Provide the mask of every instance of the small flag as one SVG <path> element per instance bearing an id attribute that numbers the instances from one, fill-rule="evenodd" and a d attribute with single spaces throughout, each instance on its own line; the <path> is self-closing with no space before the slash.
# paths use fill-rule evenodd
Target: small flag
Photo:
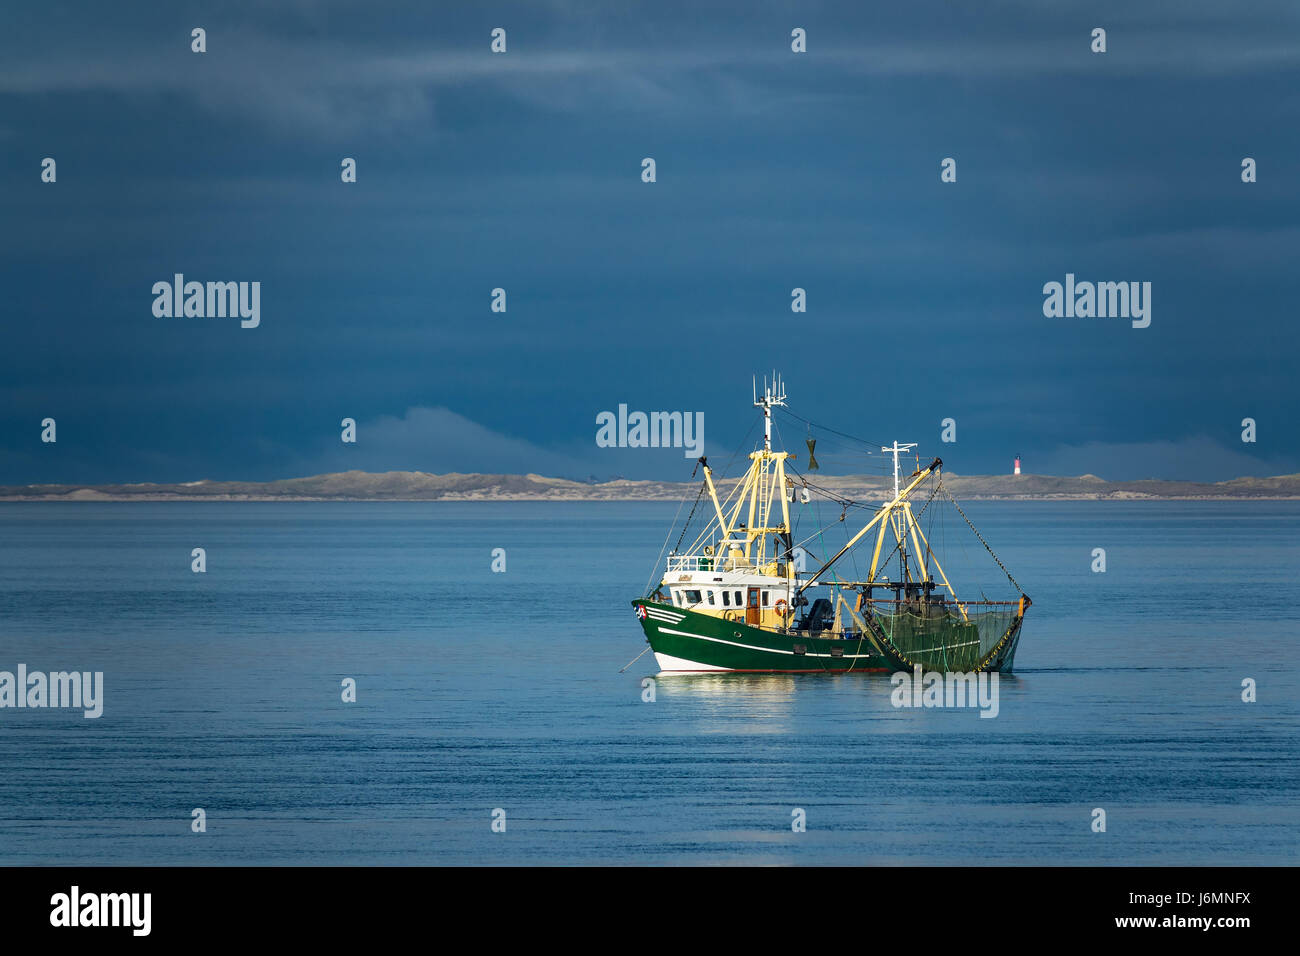
<path id="1" fill-rule="evenodd" d="M 644 605 L 638 605 L 636 608 L 636 614 L 638 618 L 643 620 L 647 617 L 647 613 L 646 609 Z"/>

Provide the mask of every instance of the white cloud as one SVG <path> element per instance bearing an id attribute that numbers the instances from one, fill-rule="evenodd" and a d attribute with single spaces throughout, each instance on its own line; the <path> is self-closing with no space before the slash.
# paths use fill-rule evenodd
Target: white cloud
<path id="1" fill-rule="evenodd" d="M 387 47 L 368 37 L 351 42 L 318 39 L 308 31 L 276 33 L 254 24 L 209 31 L 209 53 L 191 54 L 187 35 L 106 35 L 95 48 L 60 57 L 49 40 L 38 36 L 21 45 L 0 42 L 0 94 L 105 91 L 127 94 L 181 94 L 208 111 L 234 116 L 254 115 L 277 125 L 343 135 L 355 129 L 431 127 L 436 94 L 477 84 L 556 110 L 581 111 L 596 103 L 617 103 L 626 108 L 693 110 L 770 104 L 774 98 L 798 95 L 785 68 L 792 58 L 784 35 L 767 38 L 750 32 L 703 31 L 707 41 L 685 29 L 674 29 L 662 10 L 648 7 L 642 15 L 659 30 L 628 31 L 629 16 L 588 24 L 594 35 L 577 38 L 563 14 L 503 55 L 490 54 L 485 33 L 478 47 L 414 44 L 407 37 Z M 1096 74 L 1098 59 L 1087 52 L 1088 32 L 1072 29 L 1065 15 L 1028 20 L 1012 11 L 1002 32 L 917 32 L 903 22 L 879 26 L 851 14 L 841 30 L 814 36 L 811 58 L 823 82 L 838 85 L 860 76 L 935 77 L 1028 77 Z M 1105 58 L 1105 75 L 1216 75 L 1296 67 L 1300 60 L 1295 11 L 1280 5 L 1270 17 L 1206 25 L 1189 9 L 1175 22 L 1135 23 L 1114 31 L 1114 52 Z M 719 12 L 717 19 L 733 27 L 728 12 Z"/>
<path id="2" fill-rule="evenodd" d="M 692 463 L 679 448 L 597 448 L 594 411 L 590 420 L 590 438 L 548 447 L 493 430 L 444 407 L 411 407 L 400 417 L 386 415 L 358 423 L 356 445 L 346 445 L 336 439 L 317 453 L 286 462 L 283 477 L 297 477 L 355 469 L 369 472 L 418 471 L 437 473 L 537 474 L 583 480 L 595 476 L 603 480 L 620 475 L 632 478 L 690 479 Z"/>
<path id="3" fill-rule="evenodd" d="M 374 472 L 396 470 L 441 473 L 453 472 L 567 474 L 579 474 L 586 465 L 569 455 L 554 452 L 528 441 L 494 431 L 444 407 L 411 407 L 400 417 L 387 415 L 358 424 L 356 445 L 345 445 L 338 439 L 316 456 L 303 459 L 292 468 L 296 476 L 355 469 Z"/>

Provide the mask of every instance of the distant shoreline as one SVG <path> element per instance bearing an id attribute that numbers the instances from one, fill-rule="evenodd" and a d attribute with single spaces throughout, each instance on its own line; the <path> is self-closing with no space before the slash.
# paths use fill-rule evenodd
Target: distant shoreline
<path id="1" fill-rule="evenodd" d="M 653 501 L 676 502 L 699 493 L 700 483 L 621 479 L 589 483 L 537 475 L 450 474 L 440 475 L 422 472 L 347 472 L 265 482 L 200 481 L 171 484 L 46 484 L 0 487 L 0 502 L 88 501 L 93 502 L 151 501 L 292 501 L 309 502 L 332 501 Z M 1108 500 L 1168 500 L 1273 501 L 1300 500 L 1300 475 L 1234 479 L 1220 483 L 1158 480 L 1108 481 L 1092 475 L 1065 477 L 1032 475 L 962 476 L 945 472 L 941 480 L 953 496 L 965 500 L 1038 500 L 1061 501 Z M 892 496 L 892 479 L 875 476 L 832 476 L 815 473 L 807 479 L 814 491 L 863 503 L 882 502 Z M 723 480 L 719 489 L 724 496 L 734 483 Z"/>

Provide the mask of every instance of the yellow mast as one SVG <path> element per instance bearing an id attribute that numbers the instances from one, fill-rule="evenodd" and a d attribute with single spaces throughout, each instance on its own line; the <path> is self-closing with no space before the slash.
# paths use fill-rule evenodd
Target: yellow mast
<path id="1" fill-rule="evenodd" d="M 784 406 L 786 395 L 781 379 L 774 372 L 771 384 L 765 379 L 763 396 L 758 396 L 755 381 L 754 394 L 754 405 L 762 410 L 764 418 L 764 445 L 762 450 L 749 454 L 752 464 L 746 480 L 746 488 L 749 495 L 748 519 L 745 546 L 745 556 L 761 572 L 780 555 L 774 554 L 769 558 L 767 551 L 767 537 L 772 534 L 788 535 L 790 527 L 788 505 L 785 495 L 786 478 L 784 464 L 789 455 L 785 452 L 773 453 L 771 449 L 771 408 Z M 780 494 L 783 523 L 775 526 L 770 525 L 773 497 Z"/>
<path id="2" fill-rule="evenodd" d="M 755 384 L 754 405 L 764 410 L 764 449 L 750 453 L 751 465 L 738 487 L 729 494 L 725 508 L 718 494 L 712 471 L 707 462 L 703 463 L 705 482 L 720 530 L 720 542 L 730 541 L 740 525 L 742 513 L 746 515 L 744 547 L 739 557 L 762 574 L 769 563 L 779 558 L 779 554 L 768 555 L 767 536 L 775 534 L 788 536 L 791 526 L 788 504 L 785 494 L 786 482 L 785 461 L 792 456 L 785 452 L 774 453 L 771 449 L 771 408 L 784 405 L 785 395 L 783 384 L 775 374 L 771 385 L 765 380 L 764 396 L 758 397 Z M 780 495 L 782 522 L 777 525 L 770 525 L 774 495 Z M 735 502 L 731 505 L 731 494 L 735 494 Z"/>

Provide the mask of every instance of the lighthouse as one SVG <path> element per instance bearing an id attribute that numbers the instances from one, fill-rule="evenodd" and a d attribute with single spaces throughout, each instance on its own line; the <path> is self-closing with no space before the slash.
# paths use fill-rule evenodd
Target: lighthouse
<path id="1" fill-rule="evenodd" d="M 1014 461 L 1014 475 L 1019 476 L 1021 473 L 1021 464 L 1020 457 L 1021 456 L 1017 455 Z"/>

